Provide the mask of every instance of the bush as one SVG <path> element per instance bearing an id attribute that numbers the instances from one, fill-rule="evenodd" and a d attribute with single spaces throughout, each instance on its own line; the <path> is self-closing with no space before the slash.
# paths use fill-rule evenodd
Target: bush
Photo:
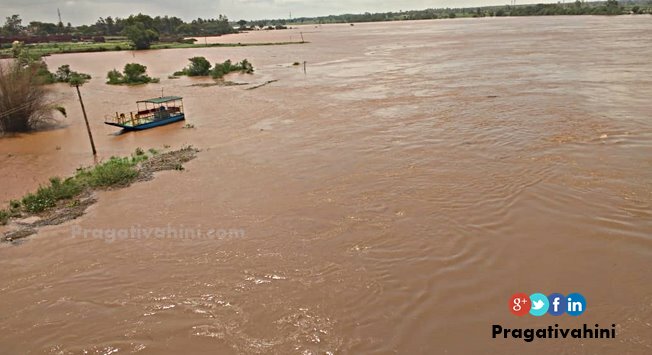
<path id="1" fill-rule="evenodd" d="M 194 57 L 189 59 L 191 64 L 185 69 L 188 76 L 208 76 L 210 72 L 211 66 L 210 62 L 206 58 L 202 57 Z"/>
<path id="2" fill-rule="evenodd" d="M 192 63 L 187 67 L 174 73 L 174 76 L 181 76 L 185 75 L 190 76 L 207 76 L 210 74 L 211 66 L 210 62 L 204 57 L 193 57 L 188 60 Z"/>
<path id="3" fill-rule="evenodd" d="M 107 73 L 107 84 L 113 85 L 130 84 L 135 84 L 158 83 L 160 80 L 157 78 L 152 78 L 147 75 L 146 72 L 147 67 L 143 65 L 136 63 L 129 63 L 125 65 L 122 73 L 118 72 L 115 68 Z"/>
<path id="4" fill-rule="evenodd" d="M 50 186 L 40 186 L 36 193 L 31 193 L 25 196 L 22 200 L 22 205 L 26 211 L 33 213 L 41 212 L 48 208 L 55 206 L 57 201 L 65 199 L 69 199 L 79 194 L 83 190 L 83 185 L 79 183 L 79 181 L 73 178 L 68 178 L 62 182 L 60 178 L 50 178 Z"/>
<path id="5" fill-rule="evenodd" d="M 79 73 L 71 70 L 69 65 L 66 64 L 59 67 L 54 75 L 53 74 L 53 79 L 57 82 L 64 82 L 69 83 L 72 77 L 78 76 L 80 78 L 84 80 L 92 79 L 90 75 L 83 73 Z"/>
<path id="6" fill-rule="evenodd" d="M 192 62 L 189 66 L 180 71 L 175 72 L 171 78 L 184 75 L 191 76 L 206 76 L 211 75 L 213 78 L 218 79 L 222 78 L 223 76 L 232 72 L 253 73 L 254 71 L 253 66 L 246 59 L 234 65 L 229 59 L 222 63 L 216 63 L 212 70 L 211 65 L 204 57 L 194 57 L 189 59 Z"/>
<path id="7" fill-rule="evenodd" d="M 216 63 L 212 71 L 211 72 L 211 76 L 216 79 L 222 78 L 223 76 L 232 72 L 239 72 L 251 74 L 255 71 L 251 63 L 246 59 L 234 65 L 229 59 L 223 63 Z"/>
<path id="8" fill-rule="evenodd" d="M 122 73 L 121 73 L 115 69 L 113 69 L 107 73 L 107 84 L 115 85 L 122 84 L 124 79 Z"/>
<path id="9" fill-rule="evenodd" d="M 15 61 L 8 65 L 0 65 L 0 113 L 0 133 L 17 132 L 25 132 L 36 129 L 42 124 L 52 120 L 51 112 L 54 107 L 47 103 L 45 89 L 40 85 L 44 80 L 38 76 L 42 69 L 41 64 L 24 66 L 19 61 Z"/>
<path id="10" fill-rule="evenodd" d="M 136 63 L 130 63 L 125 65 L 123 72 L 126 83 L 146 83 L 152 80 L 146 75 L 146 71 L 147 67 L 143 65 Z"/>
<path id="11" fill-rule="evenodd" d="M 10 215 L 10 214 L 8 211 L 4 210 L 0 210 L 0 225 L 6 225 L 8 222 Z"/>
<path id="12" fill-rule="evenodd" d="M 37 82 L 40 84 L 51 84 L 57 81 L 54 74 L 51 73 L 48 68 L 46 63 L 41 60 L 32 62 L 29 66 L 35 73 Z"/>

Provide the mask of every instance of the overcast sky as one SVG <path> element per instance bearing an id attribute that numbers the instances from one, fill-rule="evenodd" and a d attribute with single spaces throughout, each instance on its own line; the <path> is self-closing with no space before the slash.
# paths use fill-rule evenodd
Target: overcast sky
<path id="1" fill-rule="evenodd" d="M 232 20 L 244 19 L 248 20 L 274 18 L 288 18 L 291 12 L 293 17 L 314 16 L 349 13 L 380 12 L 432 8 L 461 7 L 508 4 L 511 0 L 366 0 L 0 0 L 0 15 L 4 24 L 4 17 L 20 13 L 25 25 L 31 21 L 57 22 L 57 7 L 61 10 L 63 23 L 70 22 L 74 25 L 89 24 L 93 23 L 100 17 L 123 17 L 140 12 L 151 15 L 164 15 L 177 16 L 187 21 L 198 17 L 207 18 L 217 17 L 218 14 L 225 14 Z M 557 0 L 516 0 L 520 3 L 555 2 Z"/>

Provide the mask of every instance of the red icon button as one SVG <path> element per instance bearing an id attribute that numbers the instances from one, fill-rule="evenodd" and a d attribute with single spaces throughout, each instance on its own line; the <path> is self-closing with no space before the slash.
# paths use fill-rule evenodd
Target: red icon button
<path id="1" fill-rule="evenodd" d="M 517 316 L 523 316 L 529 313 L 531 308 L 531 304 L 530 299 L 528 295 L 524 293 L 518 293 L 513 295 L 512 295 L 509 301 L 509 306 L 510 312 Z"/>

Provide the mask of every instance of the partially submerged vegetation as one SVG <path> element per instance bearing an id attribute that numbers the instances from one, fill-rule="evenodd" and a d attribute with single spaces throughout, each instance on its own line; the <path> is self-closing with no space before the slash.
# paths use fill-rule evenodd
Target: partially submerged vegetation
<path id="1" fill-rule="evenodd" d="M 245 90 L 254 90 L 268 85 L 278 81 L 279 80 L 270 80 L 261 84 L 250 87 Z"/>
<path id="2" fill-rule="evenodd" d="M 60 66 L 55 73 L 50 72 L 46 64 L 41 57 L 32 55 L 21 43 L 13 43 L 12 48 L 13 61 L 0 65 L 0 134 L 9 133 L 25 132 L 37 129 L 42 125 L 52 120 L 52 111 L 58 111 L 66 117 L 66 110 L 62 107 L 46 101 L 46 90 L 42 85 L 56 83 L 67 83 L 71 84 L 80 83 L 90 79 L 90 75 L 73 71 L 68 64 Z"/>
<path id="3" fill-rule="evenodd" d="M 147 68 L 146 66 L 136 63 L 127 63 L 124 68 L 122 73 L 115 69 L 114 69 L 107 73 L 107 84 L 114 85 L 134 85 L 150 83 L 158 83 L 160 79 L 149 77 L 146 72 Z"/>
<path id="4" fill-rule="evenodd" d="M 80 73 L 72 70 L 68 64 L 60 66 L 55 73 L 51 73 L 47 68 L 44 63 L 42 63 L 43 71 L 39 74 L 42 76 L 44 83 L 69 83 L 76 77 L 84 81 L 92 79 L 90 75 L 85 73 Z"/>
<path id="5" fill-rule="evenodd" d="M 210 76 L 216 79 L 221 79 L 226 75 L 233 72 L 237 72 L 250 74 L 254 72 L 253 65 L 246 59 L 240 62 L 233 64 L 230 59 L 222 63 L 216 63 L 213 67 L 205 57 L 192 57 L 194 58 L 189 58 L 190 64 L 185 68 L 180 71 L 174 73 L 173 76 L 177 77 L 180 76 Z"/>
<path id="6" fill-rule="evenodd" d="M 7 65 L 0 65 L 0 134 L 8 133 L 27 132 L 38 128 L 44 124 L 48 123 L 53 119 L 52 112 L 58 111 L 65 116 L 66 112 L 64 108 L 49 102 L 46 97 L 46 91 L 43 86 L 44 82 L 41 62 L 26 62 L 15 60 Z"/>
<path id="7" fill-rule="evenodd" d="M 193 57 L 189 58 L 190 64 L 185 68 L 181 70 L 174 73 L 173 76 L 207 76 L 210 74 L 211 66 L 210 62 L 204 57 Z"/>
<path id="8" fill-rule="evenodd" d="M 139 148 L 129 157 L 114 157 L 93 167 L 79 168 L 74 176 L 63 179 L 59 177 L 50 178 L 49 183 L 38 188 L 35 192 L 25 195 L 22 199 L 10 201 L 6 209 L 0 210 L 0 225 L 7 224 L 12 218 L 17 220 L 35 216 L 38 221 L 35 226 L 56 224 L 80 216 L 88 205 L 93 203 L 92 192 L 99 189 L 109 189 L 125 187 L 136 181 L 151 179 L 155 171 L 170 170 L 183 170 L 183 163 L 193 160 L 198 150 L 190 146 L 174 151 L 161 153 L 155 149 L 151 149 L 147 152 Z M 2 236 L 1 240 L 11 240 L 26 236 L 34 232 L 25 234 L 25 228 L 20 228 Z"/>

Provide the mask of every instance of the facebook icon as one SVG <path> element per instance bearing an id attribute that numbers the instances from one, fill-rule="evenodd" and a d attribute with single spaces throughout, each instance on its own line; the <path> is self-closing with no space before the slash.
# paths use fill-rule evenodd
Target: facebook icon
<path id="1" fill-rule="evenodd" d="M 567 307 L 567 303 L 566 298 L 563 294 L 556 293 L 548 295 L 549 305 L 548 313 L 553 316 L 559 316 L 565 313 Z"/>

